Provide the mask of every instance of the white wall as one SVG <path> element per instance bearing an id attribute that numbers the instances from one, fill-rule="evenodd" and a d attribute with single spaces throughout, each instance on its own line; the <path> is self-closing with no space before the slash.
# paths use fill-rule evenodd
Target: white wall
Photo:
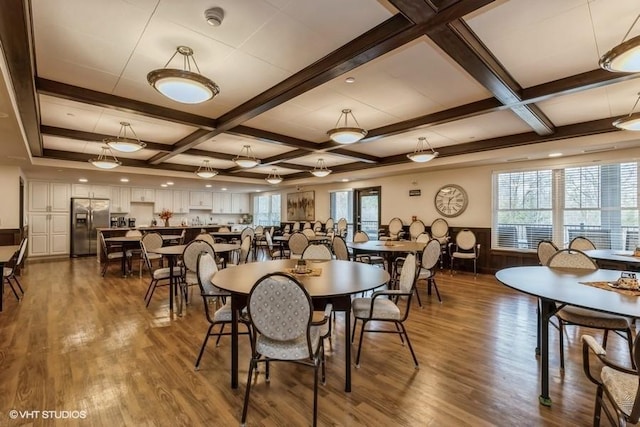
<path id="1" fill-rule="evenodd" d="M 0 229 L 14 229 L 19 227 L 19 222 L 20 202 L 20 179 L 23 173 L 19 167 L 9 166 L 0 166 L 0 183 L 2 183 L 2 191 L 0 192 L 2 199 L 2 203 L 0 203 Z M 25 186 L 25 199 L 27 189 Z"/>

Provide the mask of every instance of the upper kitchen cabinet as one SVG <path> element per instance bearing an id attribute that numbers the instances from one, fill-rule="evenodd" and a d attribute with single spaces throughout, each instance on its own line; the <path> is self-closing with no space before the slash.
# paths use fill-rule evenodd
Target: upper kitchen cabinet
<path id="1" fill-rule="evenodd" d="M 175 213 L 173 199 L 173 190 L 155 190 L 155 196 L 154 213 L 159 213 L 164 210 L 168 210 Z"/>
<path id="2" fill-rule="evenodd" d="M 190 191 L 190 201 L 189 205 L 191 209 L 198 210 L 210 210 L 213 208 L 212 193 L 204 191 Z"/>
<path id="3" fill-rule="evenodd" d="M 190 201 L 190 193 L 191 192 L 187 191 L 173 190 L 173 205 L 174 213 L 182 213 L 184 214 L 189 213 Z"/>
<path id="4" fill-rule="evenodd" d="M 232 213 L 232 195 L 229 193 L 213 193 L 213 204 L 212 213 L 223 214 Z"/>
<path id="5" fill-rule="evenodd" d="M 108 199 L 111 198 L 111 189 L 109 186 L 101 185 L 77 184 L 72 184 L 71 189 L 72 197 L 99 198 L 104 198 Z"/>
<path id="6" fill-rule="evenodd" d="M 29 211 L 36 212 L 68 212 L 70 209 L 70 185 L 63 183 L 56 183 L 37 181 L 31 181 L 29 184 Z"/>
<path id="7" fill-rule="evenodd" d="M 131 188 L 131 202 L 151 202 L 151 203 L 155 202 L 155 193 L 154 189 L 140 188 Z"/>
<path id="8" fill-rule="evenodd" d="M 126 213 L 130 212 L 131 191 L 129 187 L 119 187 L 115 186 L 111 188 L 111 202 L 110 207 L 111 213 Z"/>
<path id="9" fill-rule="evenodd" d="M 250 213 L 250 203 L 248 194 L 231 194 L 231 207 L 232 213 Z"/>

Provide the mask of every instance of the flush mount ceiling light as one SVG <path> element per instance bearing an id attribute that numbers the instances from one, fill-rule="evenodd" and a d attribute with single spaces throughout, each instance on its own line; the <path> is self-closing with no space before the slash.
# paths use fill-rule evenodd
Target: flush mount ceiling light
<path id="1" fill-rule="evenodd" d="M 209 160 L 204 159 L 202 164 L 195 172 L 195 174 L 199 177 L 204 178 L 206 179 L 215 177 L 218 173 L 218 171 L 213 169 L 209 164 Z"/>
<path id="2" fill-rule="evenodd" d="M 318 159 L 316 167 L 311 171 L 309 172 L 312 174 L 317 177 L 325 177 L 329 175 L 332 171 L 327 168 L 325 164 L 324 159 L 320 158 L 321 159 Z"/>
<path id="3" fill-rule="evenodd" d="M 265 180 L 269 183 L 272 184 L 278 184 L 283 181 L 283 178 L 277 173 L 277 169 L 273 168 L 271 172 Z"/>
<path id="4" fill-rule="evenodd" d="M 640 93 L 638 93 L 638 97 L 633 107 L 628 115 L 619 119 L 615 120 L 612 124 L 619 129 L 635 131 L 640 131 L 640 113 L 636 112 L 636 113 L 633 112 L 638 104 L 640 100 Z"/>
<path id="5" fill-rule="evenodd" d="M 129 122 L 124 122 L 120 122 L 121 127 L 118 136 L 114 138 L 112 137 L 106 138 L 102 141 L 105 143 L 111 148 L 121 152 L 125 152 L 129 153 L 138 151 L 146 147 L 146 143 L 140 141 Z M 132 133 L 134 138 L 127 137 L 128 130 Z"/>
<path id="6" fill-rule="evenodd" d="M 427 162 L 437 157 L 439 153 L 433 150 L 425 137 L 419 137 L 418 142 L 415 149 L 413 153 L 407 154 L 407 157 L 411 160 L 415 162 L 422 163 Z"/>
<path id="7" fill-rule="evenodd" d="M 350 144 L 359 141 L 367 135 L 367 131 L 361 128 L 355 117 L 350 109 L 343 109 L 334 129 L 327 131 L 328 136 L 335 142 L 342 144 Z M 351 116 L 357 127 L 348 127 L 348 117 Z M 340 127 L 338 125 L 344 116 L 344 126 Z"/>
<path id="8" fill-rule="evenodd" d="M 223 20 L 224 16 L 224 10 L 219 7 L 212 7 L 214 8 L 207 9 L 204 13 L 205 18 L 208 24 L 215 27 L 220 26 Z"/>
<path id="9" fill-rule="evenodd" d="M 622 42 L 603 55 L 600 59 L 599 63 L 600 67 L 606 70 L 614 72 L 640 72 L 640 35 L 632 38 L 626 41 L 625 40 L 637 22 L 640 17 L 639 14 L 623 38 Z"/>
<path id="10" fill-rule="evenodd" d="M 193 55 L 193 50 L 185 46 L 177 46 L 176 51 L 162 69 L 154 70 L 148 73 L 147 78 L 148 82 L 159 92 L 165 96 L 175 101 L 188 104 L 197 104 L 211 99 L 219 94 L 220 90 L 219 86 L 209 79 L 201 74 L 197 64 Z M 183 69 L 167 68 L 167 67 L 178 53 L 183 56 Z M 191 71 L 191 64 L 192 60 L 197 72 Z"/>
<path id="11" fill-rule="evenodd" d="M 96 158 L 90 159 L 89 162 L 96 167 L 102 169 L 112 169 L 117 167 L 122 164 L 115 156 L 109 146 L 103 146 L 100 155 Z"/>
<path id="12" fill-rule="evenodd" d="M 254 167 L 259 164 L 260 164 L 260 160 L 256 159 L 252 152 L 250 145 L 244 145 L 239 155 L 232 160 L 239 166 L 245 168 L 250 168 Z"/>

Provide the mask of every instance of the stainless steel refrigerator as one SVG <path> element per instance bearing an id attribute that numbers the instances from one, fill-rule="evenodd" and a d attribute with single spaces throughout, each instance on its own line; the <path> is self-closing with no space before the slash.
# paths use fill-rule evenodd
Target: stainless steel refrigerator
<path id="1" fill-rule="evenodd" d="M 97 252 L 97 233 L 96 228 L 106 228 L 110 227 L 110 199 L 78 198 L 71 198 L 71 240 L 70 248 L 72 257 L 87 255 L 95 255 Z"/>

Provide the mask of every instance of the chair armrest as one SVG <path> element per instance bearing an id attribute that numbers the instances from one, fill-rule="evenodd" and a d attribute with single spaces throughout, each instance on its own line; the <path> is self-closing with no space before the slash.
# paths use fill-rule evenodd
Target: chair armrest
<path id="1" fill-rule="evenodd" d="M 604 365 L 621 372 L 634 375 L 637 375 L 637 371 L 635 370 L 624 367 L 611 362 L 606 356 L 606 352 L 602 346 L 596 342 L 592 336 L 584 335 L 581 337 L 583 344 L 583 369 L 588 379 L 595 384 L 601 386 L 602 382 L 591 373 L 590 364 L 590 354 L 593 353 L 599 360 Z"/>
<path id="2" fill-rule="evenodd" d="M 479 257 L 480 254 L 481 244 L 477 243 L 479 244 L 476 244 L 475 248 L 475 252 L 476 258 Z"/>
<path id="3" fill-rule="evenodd" d="M 386 290 L 376 291 L 372 294 L 372 305 L 374 299 L 380 296 L 388 295 L 397 296 L 410 296 L 413 294 L 410 292 L 405 292 L 401 290 L 397 289 L 390 289 Z"/>
<path id="4" fill-rule="evenodd" d="M 312 322 L 311 324 L 315 326 L 317 326 L 325 324 L 330 318 L 333 308 L 332 304 L 331 303 L 327 304 L 326 303 L 322 320 Z"/>

